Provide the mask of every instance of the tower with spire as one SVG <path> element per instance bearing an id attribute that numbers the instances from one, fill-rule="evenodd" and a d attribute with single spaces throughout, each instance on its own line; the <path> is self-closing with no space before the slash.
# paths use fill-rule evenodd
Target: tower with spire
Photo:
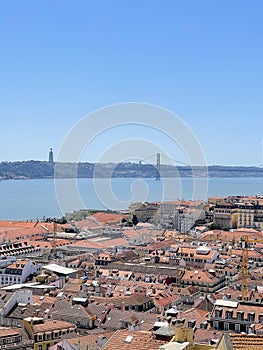
<path id="1" fill-rule="evenodd" d="M 48 162 L 52 164 L 53 164 L 54 161 L 53 156 L 53 152 L 52 148 L 50 148 L 49 155 L 49 157 Z"/>

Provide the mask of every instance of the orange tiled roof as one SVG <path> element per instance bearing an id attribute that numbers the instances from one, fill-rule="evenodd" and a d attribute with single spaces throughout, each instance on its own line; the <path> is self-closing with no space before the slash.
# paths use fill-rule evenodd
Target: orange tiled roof
<path id="1" fill-rule="evenodd" d="M 95 242 L 90 240 L 82 240 L 78 241 L 76 243 L 72 244 L 72 247 L 83 247 L 89 249 L 103 249 L 103 245 L 99 242 Z"/>
<path id="2" fill-rule="evenodd" d="M 126 239 L 122 238 L 117 238 L 109 240 L 105 240 L 101 242 L 100 242 L 104 249 L 105 248 L 109 248 L 119 246 L 125 246 L 129 245 L 129 243 Z"/>
<path id="3" fill-rule="evenodd" d="M 100 337 L 104 337 L 107 339 L 108 339 L 115 333 L 113 332 L 108 332 L 102 331 L 101 333 L 91 334 L 80 336 L 73 338 L 67 339 L 67 341 L 72 347 L 72 348 L 80 350 L 86 350 L 89 345 L 92 349 L 92 346 L 97 346 L 98 338 Z"/>
<path id="4" fill-rule="evenodd" d="M 161 292 L 154 297 L 154 301 L 155 305 L 159 306 L 160 307 L 166 307 L 173 303 L 180 298 L 178 297 L 180 296 L 171 293 L 165 292 Z"/>
<path id="5" fill-rule="evenodd" d="M 56 298 L 54 297 L 52 297 L 46 294 L 42 296 L 38 295 L 34 295 L 33 293 L 32 298 L 32 303 L 35 304 L 40 305 L 44 303 L 51 305 L 55 302 Z"/>
<path id="6" fill-rule="evenodd" d="M 17 261 L 9 265 L 8 264 L 8 268 L 19 269 L 23 269 L 24 267 L 30 260 L 17 260 Z"/>
<path id="7" fill-rule="evenodd" d="M 100 223 L 120 223 L 121 221 L 125 216 L 121 214 L 107 213 L 103 212 L 99 212 L 89 216 L 94 218 Z"/>
<path id="8" fill-rule="evenodd" d="M 142 235 L 137 231 L 136 230 L 131 228 L 132 229 L 127 229 L 123 230 L 123 235 L 128 238 L 138 237 Z"/>
<path id="9" fill-rule="evenodd" d="M 49 230 L 51 233 L 53 230 L 53 223 L 43 223 L 39 222 L 39 223 L 34 222 L 6 221 L 0 221 L 0 240 L 2 239 L 9 240 L 12 242 L 15 240 L 20 239 L 31 238 L 40 234 L 46 233 L 46 231 L 43 227 L 43 226 Z M 58 225 L 58 229 L 59 231 L 61 227 L 68 227 L 68 223 L 64 225 Z"/>
<path id="10" fill-rule="evenodd" d="M 132 350 L 136 349 L 145 350 L 158 350 L 160 346 L 166 343 L 166 341 L 156 340 L 151 332 L 141 332 L 143 331 L 133 332 L 125 330 L 119 330 L 110 338 L 103 349 L 106 350 Z"/>
<path id="11" fill-rule="evenodd" d="M 4 327 L 0 327 L 0 338 L 4 337 L 13 336 L 19 334 L 19 332 L 17 330 L 9 328 Z"/>
<path id="12" fill-rule="evenodd" d="M 233 348 L 231 349 L 236 350 L 248 350 L 246 349 L 255 350 L 262 350 L 263 346 L 263 335 L 243 334 L 229 334 L 229 335 Z"/>
<path id="13" fill-rule="evenodd" d="M 74 328 L 75 330 L 76 326 L 73 324 L 68 322 L 57 320 L 46 320 L 48 321 L 44 321 L 44 323 L 38 324 L 33 325 L 33 332 L 35 333 L 51 331 L 59 330 L 63 329 Z"/>
<path id="14" fill-rule="evenodd" d="M 186 270 L 182 278 L 183 281 L 190 280 L 195 281 L 206 282 L 208 283 L 212 281 L 217 279 L 219 277 L 215 277 L 207 271 L 197 270 L 196 271 Z"/>

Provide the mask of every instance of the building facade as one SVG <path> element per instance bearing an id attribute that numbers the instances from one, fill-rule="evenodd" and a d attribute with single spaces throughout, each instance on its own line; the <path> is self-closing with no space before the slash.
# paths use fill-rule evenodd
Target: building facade
<path id="1" fill-rule="evenodd" d="M 27 278 L 31 275 L 32 275 L 36 273 L 40 273 L 41 269 L 41 265 L 37 264 L 30 260 L 18 260 L 13 263 L 9 265 L 5 268 L 0 270 L 0 286 L 14 284 L 18 284 L 26 282 Z"/>
<path id="2" fill-rule="evenodd" d="M 225 202 L 220 202 L 215 205 L 214 212 L 214 223 L 221 229 L 227 228 L 228 229 L 232 229 L 237 227 L 237 215 L 238 217 L 237 210 L 237 205 L 233 203 Z"/>
<path id="3" fill-rule="evenodd" d="M 263 230 L 263 205 L 261 205 L 257 203 L 239 203 L 237 207 L 237 227 L 239 228 L 243 227 L 244 228 L 255 228 L 261 230 Z"/>
<path id="4" fill-rule="evenodd" d="M 261 304 L 249 303 L 239 301 L 227 300 L 217 300 L 213 309 L 211 315 L 210 319 L 212 327 L 217 330 L 228 331 L 234 331 L 238 333 L 255 333 L 255 325 L 259 324 L 263 324 L 263 308 Z"/>
<path id="5" fill-rule="evenodd" d="M 48 350 L 52 346 L 58 343 L 63 335 L 75 334 L 76 330 L 76 326 L 74 324 L 67 322 L 55 320 L 44 320 L 43 318 L 35 317 L 29 317 L 24 319 L 23 326 L 26 331 L 34 343 L 33 350 Z"/>

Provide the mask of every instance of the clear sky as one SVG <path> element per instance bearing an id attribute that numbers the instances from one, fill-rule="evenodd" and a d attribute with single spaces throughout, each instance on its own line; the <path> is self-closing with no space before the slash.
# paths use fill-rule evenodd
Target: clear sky
<path id="1" fill-rule="evenodd" d="M 47 160 L 49 147 L 53 147 L 55 156 L 65 136 L 80 119 L 97 109 L 112 104 L 124 102 L 143 102 L 158 105 L 175 113 L 187 123 L 202 145 L 208 164 L 245 165 L 258 165 L 262 163 L 263 111 L 263 2 L 259 0 L 248 1 L 236 0 L 180 0 L 155 1 L 151 0 L 95 0 L 72 1 L 62 0 L 2 0 L 0 4 L 0 109 L 1 120 L 0 161 L 7 161 L 35 159 Z M 84 160 L 93 161 L 97 158 L 96 152 L 120 139 L 115 132 L 108 131 L 85 155 Z M 143 138 L 143 131 L 134 125 L 132 131 L 125 127 L 119 132 L 124 138 L 136 134 Z M 155 141 L 158 137 L 155 132 L 147 131 L 147 138 Z M 175 151 L 174 158 L 179 159 Z"/>

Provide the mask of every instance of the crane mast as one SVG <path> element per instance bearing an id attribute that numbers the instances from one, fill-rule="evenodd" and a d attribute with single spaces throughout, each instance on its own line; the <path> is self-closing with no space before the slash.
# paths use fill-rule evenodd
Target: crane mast
<path id="1" fill-rule="evenodd" d="M 247 236 L 249 235 L 245 235 L 241 237 L 241 241 L 243 242 L 242 251 L 242 263 L 241 267 L 242 275 L 242 301 L 244 301 L 248 300 L 248 290 L 249 277 L 248 254 L 248 249 L 249 251 L 248 244 L 251 243 L 262 243 L 263 241 L 263 239 L 251 239 Z"/>

